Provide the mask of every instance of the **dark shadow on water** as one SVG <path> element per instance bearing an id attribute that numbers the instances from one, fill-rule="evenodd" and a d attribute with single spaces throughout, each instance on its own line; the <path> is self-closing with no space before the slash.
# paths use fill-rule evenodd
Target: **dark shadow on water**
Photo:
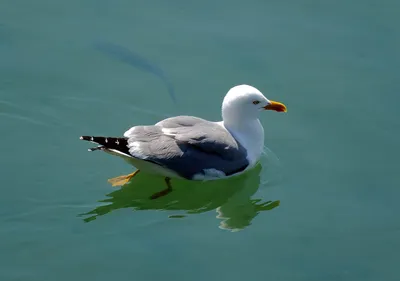
<path id="1" fill-rule="evenodd" d="M 163 82 L 166 87 L 168 92 L 174 103 L 177 103 L 174 87 L 172 83 L 168 78 L 164 71 L 158 66 L 141 55 L 137 53 L 122 46 L 109 42 L 103 42 L 95 42 L 93 46 L 97 50 L 107 55 L 134 67 L 148 72 L 156 76 Z"/>
<path id="2" fill-rule="evenodd" d="M 279 205 L 280 201 L 264 201 L 260 198 L 252 200 L 251 196 L 256 193 L 260 185 L 260 180 L 261 164 L 257 166 L 243 175 L 222 180 L 203 182 L 196 182 L 181 180 L 172 180 L 173 191 L 166 196 L 153 200 L 148 198 L 153 194 L 165 188 L 165 184 L 162 177 L 156 177 L 142 173 L 133 178 L 130 183 L 106 195 L 108 198 L 100 201 L 108 204 L 96 208 L 79 216 L 85 216 L 84 221 L 90 222 L 115 210 L 126 208 L 131 208 L 135 211 L 155 210 L 185 212 L 168 216 L 171 218 L 182 218 L 188 215 L 198 214 L 216 210 L 216 218 L 220 219 L 220 228 L 234 231 L 243 229 L 250 225 L 253 219 L 261 212 L 271 210 Z"/>

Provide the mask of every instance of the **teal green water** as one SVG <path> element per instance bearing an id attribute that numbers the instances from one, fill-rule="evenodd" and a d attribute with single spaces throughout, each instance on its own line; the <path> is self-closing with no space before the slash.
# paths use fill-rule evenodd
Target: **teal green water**
<path id="1" fill-rule="evenodd" d="M 399 1 L 197 1 L 45 1 L 1 0 L 0 5 L 0 107 L 2 195 L 0 199 L 0 280 L 121 280 L 286 280 L 359 280 L 384 281 L 400 279 L 399 161 L 400 125 L 398 76 L 400 65 Z M 268 97 L 287 104 L 288 114 L 267 112 L 261 120 L 265 128 L 265 145 L 269 149 L 260 166 L 242 177 L 220 182 L 198 183 L 177 182 L 173 193 L 156 201 L 149 200 L 148 196 L 163 187 L 163 179 L 140 174 L 129 185 L 119 188 L 110 186 L 107 179 L 133 171 L 124 161 L 103 153 L 86 152 L 89 145 L 78 139 L 81 134 L 120 135 L 134 124 L 152 124 L 165 117 L 178 114 L 188 114 L 214 120 L 219 120 L 221 99 L 231 86 L 243 83 L 254 85 Z M 139 59 L 130 65 L 94 48 L 93 43 L 100 41 L 111 42 L 125 47 L 151 62 L 152 68 Z M 173 85 L 177 100 L 175 104 L 167 91 L 168 80 Z M 166 78 L 161 80 L 157 68 L 164 70 Z"/>

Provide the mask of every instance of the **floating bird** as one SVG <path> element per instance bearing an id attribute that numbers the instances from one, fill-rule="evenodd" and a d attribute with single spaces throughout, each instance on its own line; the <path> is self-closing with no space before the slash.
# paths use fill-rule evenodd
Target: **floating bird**
<path id="1" fill-rule="evenodd" d="M 215 180 L 238 175 L 254 167 L 258 162 L 263 151 L 264 143 L 264 129 L 259 120 L 259 113 L 266 110 L 273 110 L 279 112 L 286 112 L 287 108 L 284 104 L 267 99 L 257 88 L 247 85 L 239 85 L 230 89 L 225 96 L 222 103 L 222 121 L 215 122 L 192 116 L 175 116 L 160 121 L 154 125 L 138 125 L 127 130 L 122 137 L 86 136 L 81 136 L 80 139 L 98 144 L 99 146 L 89 149 L 89 151 L 100 150 L 123 158 L 138 169 L 129 175 L 120 176 L 109 180 L 113 185 L 123 185 L 141 171 L 154 174 L 163 175 L 167 188 L 153 195 L 153 199 L 167 194 L 172 191 L 171 178 L 181 178 L 189 180 Z"/>

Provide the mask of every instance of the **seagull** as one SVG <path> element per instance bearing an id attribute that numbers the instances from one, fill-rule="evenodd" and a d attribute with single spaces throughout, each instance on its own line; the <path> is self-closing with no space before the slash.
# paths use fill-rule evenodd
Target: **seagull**
<path id="1" fill-rule="evenodd" d="M 243 84 L 232 87 L 226 94 L 222 103 L 222 121 L 211 121 L 193 116 L 182 115 L 164 119 L 153 125 L 141 125 L 133 126 L 124 133 L 123 137 L 81 136 L 81 140 L 92 142 L 98 145 L 88 151 L 101 151 L 121 157 L 138 170 L 130 174 L 108 180 L 114 186 L 123 185 L 128 182 L 141 171 L 152 174 L 160 175 L 164 177 L 167 188 L 151 196 L 152 200 L 167 194 L 172 191 L 171 179 L 175 178 L 198 181 L 216 180 L 239 175 L 254 167 L 260 159 L 264 146 L 264 130 L 259 118 L 260 113 L 269 110 L 280 112 L 287 112 L 286 106 L 282 103 L 267 99 L 258 89 L 252 86 Z"/>

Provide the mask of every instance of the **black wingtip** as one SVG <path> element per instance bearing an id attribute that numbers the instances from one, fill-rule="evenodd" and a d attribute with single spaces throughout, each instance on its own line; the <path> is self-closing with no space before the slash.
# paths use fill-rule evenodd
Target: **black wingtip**
<path id="1" fill-rule="evenodd" d="M 94 143 L 98 144 L 99 146 L 94 148 L 90 148 L 89 151 L 101 150 L 106 149 L 113 149 L 128 155 L 130 154 L 126 137 L 113 137 L 93 136 L 80 136 L 80 140 L 88 141 Z"/>
<path id="2" fill-rule="evenodd" d="M 90 136 L 80 136 L 80 140 L 91 141 L 95 140 L 94 139 L 94 137 Z"/>

